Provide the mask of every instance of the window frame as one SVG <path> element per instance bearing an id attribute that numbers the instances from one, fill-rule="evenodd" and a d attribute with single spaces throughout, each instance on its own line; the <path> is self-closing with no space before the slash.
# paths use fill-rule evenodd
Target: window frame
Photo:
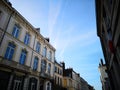
<path id="1" fill-rule="evenodd" d="M 29 45 L 30 43 L 31 35 L 28 33 L 26 33 L 24 39 L 24 44 Z"/>
<path id="2" fill-rule="evenodd" d="M 20 37 L 19 36 L 20 30 L 20 26 L 16 24 L 15 24 L 12 31 L 12 36 L 16 38 Z"/>
<path id="3" fill-rule="evenodd" d="M 46 72 L 47 68 L 47 61 L 43 60 L 41 62 L 41 72 L 44 73 Z"/>
<path id="4" fill-rule="evenodd" d="M 45 47 L 44 46 L 42 55 L 45 57 L 47 56 L 47 48 Z"/>
<path id="5" fill-rule="evenodd" d="M 17 90 L 16 89 L 18 90 L 21 89 L 22 81 L 18 80 L 14 80 L 14 83 L 13 90 Z"/>
<path id="6" fill-rule="evenodd" d="M 13 42 L 9 42 L 7 46 L 6 51 L 4 57 L 5 58 L 9 60 L 13 60 L 11 59 L 13 58 L 16 46 Z M 12 50 L 13 50 L 13 51 L 12 52 Z"/>
<path id="7" fill-rule="evenodd" d="M 41 49 L 41 44 L 38 42 L 37 41 L 36 48 L 36 52 L 39 53 Z"/>
<path id="8" fill-rule="evenodd" d="M 24 49 L 22 49 L 19 60 L 19 64 L 24 65 L 27 58 L 27 51 Z M 22 58 L 22 59 L 21 60 L 21 58 Z"/>
<path id="9" fill-rule="evenodd" d="M 52 64 L 48 63 L 48 74 L 51 74 L 51 65 Z"/>
<path id="10" fill-rule="evenodd" d="M 33 69 L 35 72 L 38 68 L 38 64 L 39 58 L 35 56 L 34 58 Z M 36 65 L 36 63 L 37 63 L 37 64 Z"/>
<path id="11" fill-rule="evenodd" d="M 48 59 L 51 60 L 52 60 L 52 52 L 50 50 L 48 54 Z"/>

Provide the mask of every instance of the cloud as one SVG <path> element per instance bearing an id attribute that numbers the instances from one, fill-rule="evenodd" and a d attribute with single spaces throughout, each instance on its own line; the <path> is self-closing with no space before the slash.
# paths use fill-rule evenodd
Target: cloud
<path id="1" fill-rule="evenodd" d="M 74 32 L 75 28 L 73 27 L 70 29 L 68 29 L 68 31 L 63 31 L 65 32 L 61 31 L 63 32 L 58 31 L 55 37 L 56 37 L 54 41 L 53 39 L 54 43 L 53 41 L 53 46 L 55 46 L 55 47 L 59 52 L 60 50 L 59 54 L 59 57 L 63 58 L 64 52 L 69 49 L 72 49 L 77 47 L 82 48 L 90 45 L 94 43 L 95 43 L 96 39 L 95 34 L 96 34 L 94 30 L 89 31 L 79 34 L 74 34 Z M 94 51 L 95 52 L 98 50 Z M 70 30 L 70 33 L 69 31 Z"/>
<path id="2" fill-rule="evenodd" d="M 56 3 L 57 2 L 53 2 L 50 0 L 49 6 L 49 10 L 48 21 L 48 29 L 49 35 L 47 36 L 51 37 L 52 35 L 52 33 L 54 29 L 54 27 L 57 21 L 57 19 L 60 13 L 62 3 L 61 0 Z"/>

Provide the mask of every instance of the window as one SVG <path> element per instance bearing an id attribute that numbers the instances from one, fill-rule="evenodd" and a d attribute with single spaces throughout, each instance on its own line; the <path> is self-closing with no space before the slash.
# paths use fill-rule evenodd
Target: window
<path id="1" fill-rule="evenodd" d="M 41 72 L 45 73 L 46 72 L 46 68 L 47 62 L 44 60 L 42 60 L 41 63 Z"/>
<path id="2" fill-rule="evenodd" d="M 51 84 L 49 83 L 47 83 L 47 90 L 51 90 Z"/>
<path id="3" fill-rule="evenodd" d="M 105 24 L 106 24 L 106 25 L 107 30 L 110 26 L 110 20 L 107 14 L 106 13 L 104 6 L 103 9 L 103 16 Z"/>
<path id="4" fill-rule="evenodd" d="M 107 30 L 108 36 L 108 40 L 112 40 L 112 33 L 111 29 L 109 29 Z"/>
<path id="5" fill-rule="evenodd" d="M 40 46 L 41 46 L 39 42 L 37 42 L 36 48 L 36 52 L 40 53 L 38 52 L 40 52 Z"/>
<path id="6" fill-rule="evenodd" d="M 43 56 L 46 57 L 47 52 L 47 48 L 45 46 L 43 49 Z"/>
<path id="7" fill-rule="evenodd" d="M 28 45 L 30 41 L 30 34 L 28 33 L 26 33 L 24 40 L 24 44 Z"/>
<path id="8" fill-rule="evenodd" d="M 30 90 L 35 90 L 35 82 L 34 84 L 32 81 Z"/>
<path id="9" fill-rule="evenodd" d="M 15 24 L 13 30 L 12 35 L 17 38 L 18 38 L 20 27 L 19 27 L 16 25 Z"/>
<path id="10" fill-rule="evenodd" d="M 21 90 L 22 89 L 21 86 L 22 82 L 19 80 L 14 80 L 14 83 L 13 90 Z"/>
<path id="11" fill-rule="evenodd" d="M 55 72 L 57 72 L 57 67 L 55 65 Z"/>
<path id="12" fill-rule="evenodd" d="M 20 58 L 20 64 L 24 64 L 26 59 L 27 51 L 26 50 L 22 50 Z"/>
<path id="13" fill-rule="evenodd" d="M 59 69 L 58 67 L 58 72 L 57 72 L 59 75 Z"/>
<path id="14" fill-rule="evenodd" d="M 62 70 L 60 70 L 60 75 L 62 75 Z"/>
<path id="15" fill-rule="evenodd" d="M 48 59 L 51 60 L 52 58 L 52 52 L 50 50 L 48 54 Z"/>
<path id="16" fill-rule="evenodd" d="M 51 64 L 49 62 L 48 67 L 48 72 L 50 75 L 51 71 Z"/>
<path id="17" fill-rule="evenodd" d="M 62 85 L 62 79 L 60 77 L 60 85 Z"/>
<path id="18" fill-rule="evenodd" d="M 9 60 L 11 60 L 13 56 L 15 47 L 17 47 L 12 43 L 10 41 L 6 50 L 6 52 L 4 57 Z"/>
<path id="19" fill-rule="evenodd" d="M 58 80 L 57 79 L 58 82 L 58 86 L 59 84 L 59 77 L 57 78 Z"/>
<path id="20" fill-rule="evenodd" d="M 34 59 L 33 70 L 37 70 L 38 64 L 38 57 L 35 57 Z"/>
<path id="21" fill-rule="evenodd" d="M 54 77 L 55 81 L 55 85 L 57 81 L 56 80 L 56 76 Z"/>

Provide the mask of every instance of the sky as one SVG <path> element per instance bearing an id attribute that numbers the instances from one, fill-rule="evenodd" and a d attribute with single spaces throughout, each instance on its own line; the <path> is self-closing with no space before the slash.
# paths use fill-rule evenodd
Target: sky
<path id="1" fill-rule="evenodd" d="M 9 0 L 12 4 L 12 6 L 36 28 L 40 28 L 40 33 L 45 37 L 49 37 L 50 39 L 50 44 L 56 49 L 56 53 L 55 56 L 58 62 L 64 61 L 66 65 L 66 68 L 73 68 L 75 72 L 80 73 L 81 78 L 82 77 L 91 85 L 97 90 L 102 90 L 101 88 L 100 75 L 98 68 L 99 63 L 101 58 L 103 58 L 102 50 L 101 47 L 99 39 L 97 35 L 96 24 L 95 5 L 95 4 L 94 0 L 28 0 Z"/>

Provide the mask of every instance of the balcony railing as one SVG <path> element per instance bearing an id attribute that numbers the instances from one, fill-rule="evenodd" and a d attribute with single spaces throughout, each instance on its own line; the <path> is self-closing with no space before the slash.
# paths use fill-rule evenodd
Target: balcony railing
<path id="1" fill-rule="evenodd" d="M 19 63 L 12 60 L 7 60 L 3 57 L 0 56 L 0 65 L 7 67 L 8 67 L 19 70 L 26 72 L 30 72 L 30 67 L 27 67 L 29 66 L 19 64 Z"/>
<path id="2" fill-rule="evenodd" d="M 53 79 L 53 77 L 48 73 L 44 72 L 40 72 L 40 77 L 46 78 L 49 79 Z"/>

